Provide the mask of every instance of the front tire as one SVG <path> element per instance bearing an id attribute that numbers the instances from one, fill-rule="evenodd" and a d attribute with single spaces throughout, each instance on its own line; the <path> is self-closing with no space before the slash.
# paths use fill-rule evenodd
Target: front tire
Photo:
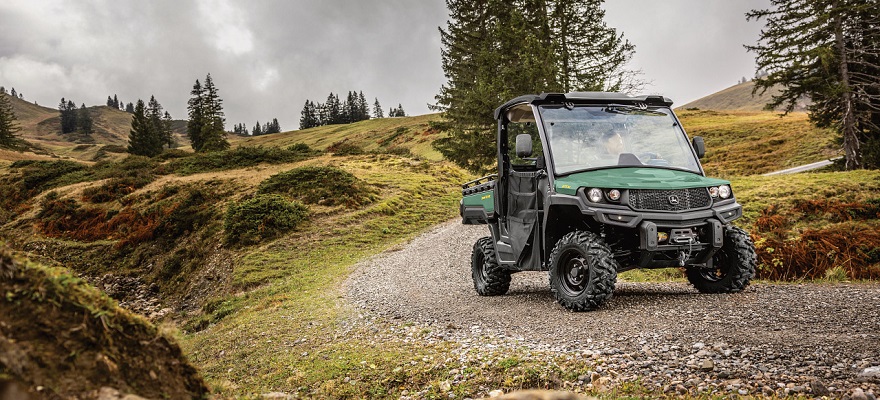
<path id="1" fill-rule="evenodd" d="M 730 226 L 724 230 L 724 242 L 722 246 L 713 256 L 711 268 L 707 268 L 694 266 L 687 269 L 686 274 L 691 284 L 701 293 L 730 293 L 739 292 L 745 289 L 755 275 L 757 257 L 754 245 L 748 233 L 738 227 Z"/>
<path id="2" fill-rule="evenodd" d="M 471 264 L 474 287 L 477 293 L 482 296 L 493 296 L 505 294 L 509 289 L 511 278 L 510 272 L 504 269 L 498 264 L 493 241 L 491 237 L 483 237 L 476 242 L 473 248 Z"/>
<path id="3" fill-rule="evenodd" d="M 575 311 L 595 310 L 605 302 L 612 297 L 617 277 L 617 264 L 608 245 L 598 236 L 592 233 L 584 231 L 575 231 L 566 235 L 557 242 L 550 256 L 550 286 L 558 302 L 567 309 Z"/>

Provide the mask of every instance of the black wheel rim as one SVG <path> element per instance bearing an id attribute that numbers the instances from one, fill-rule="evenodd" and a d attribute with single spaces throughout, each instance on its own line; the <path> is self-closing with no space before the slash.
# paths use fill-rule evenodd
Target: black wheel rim
<path id="1" fill-rule="evenodd" d="M 477 262 L 478 268 L 478 272 L 476 276 L 482 284 L 488 281 L 488 275 L 487 271 L 485 267 L 485 257 L 479 253 Z"/>
<path id="2" fill-rule="evenodd" d="M 729 271 L 728 258 L 723 250 L 719 250 L 713 258 L 713 267 L 709 268 L 700 268 L 699 270 L 701 278 L 710 282 L 716 282 L 720 281 L 726 277 Z"/>
<path id="3" fill-rule="evenodd" d="M 587 287 L 591 279 L 592 272 L 586 257 L 578 251 L 573 250 L 569 250 L 562 255 L 558 268 L 558 273 L 562 289 L 570 296 L 576 296 L 583 292 Z"/>

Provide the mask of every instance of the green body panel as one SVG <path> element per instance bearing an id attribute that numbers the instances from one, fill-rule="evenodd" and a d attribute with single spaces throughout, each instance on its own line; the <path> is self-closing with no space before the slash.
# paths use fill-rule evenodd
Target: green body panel
<path id="1" fill-rule="evenodd" d="M 704 177 L 695 173 L 656 168 L 614 168 L 576 173 L 562 177 L 558 177 L 555 181 L 556 192 L 564 194 L 575 195 L 580 187 L 594 188 L 643 189 L 683 189 L 724 185 L 729 185 L 730 181 Z"/>
<path id="2" fill-rule="evenodd" d="M 485 209 L 487 214 L 491 214 L 494 210 L 494 197 L 495 195 L 494 190 L 489 190 L 477 193 L 469 195 L 463 197 L 463 205 L 468 206 L 481 206 Z"/>

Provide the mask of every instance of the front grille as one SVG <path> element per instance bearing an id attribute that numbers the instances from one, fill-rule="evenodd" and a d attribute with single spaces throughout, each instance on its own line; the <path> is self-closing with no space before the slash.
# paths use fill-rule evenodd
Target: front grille
<path id="1" fill-rule="evenodd" d="M 649 211 L 681 211 L 705 208 L 711 206 L 711 200 L 707 188 L 701 188 L 682 189 L 672 190 L 629 190 L 629 203 L 632 208 L 636 210 Z"/>

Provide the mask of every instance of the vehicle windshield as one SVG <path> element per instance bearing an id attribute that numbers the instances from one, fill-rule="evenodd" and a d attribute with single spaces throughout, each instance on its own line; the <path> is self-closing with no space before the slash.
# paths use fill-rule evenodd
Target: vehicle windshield
<path id="1" fill-rule="evenodd" d="M 556 174 L 566 174 L 578 171 L 623 166 L 643 166 L 685 170 L 700 174 L 699 164 L 692 151 L 686 136 L 668 108 L 640 108 L 624 105 L 580 106 L 545 105 L 539 106 Z"/>

